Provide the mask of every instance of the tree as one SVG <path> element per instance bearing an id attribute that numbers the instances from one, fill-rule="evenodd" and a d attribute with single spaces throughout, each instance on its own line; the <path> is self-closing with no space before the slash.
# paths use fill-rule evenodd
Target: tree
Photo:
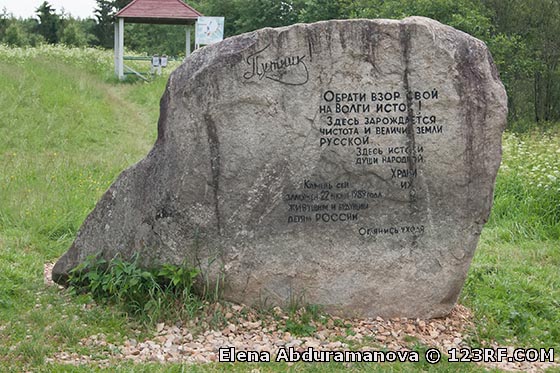
<path id="1" fill-rule="evenodd" d="M 66 23 L 64 28 L 61 33 L 59 40 L 60 42 L 69 46 L 83 47 L 88 45 L 88 36 L 85 32 L 81 27 L 79 22 L 74 19 L 69 19 Z"/>
<path id="2" fill-rule="evenodd" d="M 2 12 L 1 14 L 0 12 L 0 40 L 3 40 L 7 27 L 10 25 L 10 18 L 13 18 L 13 16 L 9 15 L 6 7 L 3 7 Z"/>
<path id="3" fill-rule="evenodd" d="M 138 52 L 148 54 L 166 54 L 172 56 L 184 55 L 185 51 L 185 28 L 177 25 L 153 24 L 133 24 L 126 25 L 125 32 L 125 40 L 127 40 L 127 47 Z"/>
<path id="4" fill-rule="evenodd" d="M 347 14 L 348 4 L 348 0 L 300 0 L 297 8 L 299 9 L 298 20 L 300 22 L 306 22 L 306 23 L 324 20 L 348 18 L 349 14 Z"/>
<path id="5" fill-rule="evenodd" d="M 346 1 L 343 7 L 346 14 L 353 18 L 382 18 L 401 19 L 408 16 L 424 16 L 434 19 L 478 37 L 483 38 L 488 35 L 492 27 L 490 15 L 488 9 L 477 0 L 388 0 L 382 1 L 356 0 L 354 1 Z"/>
<path id="6" fill-rule="evenodd" d="M 114 2 L 109 0 L 96 0 L 97 6 L 94 12 L 97 22 L 94 28 L 94 34 L 97 39 L 98 45 L 104 48 L 112 48 L 114 40 L 113 41 L 114 31 L 113 26 L 114 22 L 115 8 Z"/>
<path id="7" fill-rule="evenodd" d="M 129 4 L 132 0 L 114 0 L 112 1 L 117 10 L 119 10 L 123 8 Z"/>
<path id="8" fill-rule="evenodd" d="M 492 22 L 496 29 L 501 34 L 497 36 L 500 42 L 490 42 L 489 44 L 500 68 L 502 78 L 508 90 L 510 118 L 523 121 L 547 122 L 560 120 L 560 41 L 557 36 L 560 32 L 560 4 L 553 0 L 484 0 L 485 5 L 492 11 Z"/>
<path id="9" fill-rule="evenodd" d="M 22 26 L 19 22 L 15 21 L 10 23 L 10 25 L 6 28 L 5 33 L 3 40 L 9 45 L 21 47 L 29 44 L 29 38 L 27 34 Z"/>
<path id="10" fill-rule="evenodd" d="M 29 41 L 29 45 L 33 46 L 37 46 L 45 43 L 45 39 L 42 35 L 37 33 L 36 31 L 39 24 L 38 20 L 34 18 L 26 18 L 28 19 L 18 20 L 21 24 L 27 35 Z"/>
<path id="11" fill-rule="evenodd" d="M 237 33 L 247 32 L 266 27 L 277 27 L 289 25 L 297 22 L 298 9 L 297 8 L 297 3 L 292 0 L 231 0 L 238 10 L 238 18 L 233 22 Z"/>
<path id="12" fill-rule="evenodd" d="M 190 2 L 195 8 L 207 16 L 221 16 L 225 17 L 224 30 L 224 37 L 227 37 L 239 34 L 240 32 L 237 25 L 239 18 L 240 20 L 242 9 L 238 5 L 236 0 L 227 1 L 217 0 L 204 0 L 206 1 L 194 2 Z"/>
<path id="13" fill-rule="evenodd" d="M 55 9 L 46 1 L 45 1 L 35 10 L 39 18 L 39 23 L 36 30 L 39 34 L 43 36 L 47 43 L 54 44 L 58 42 L 58 31 L 60 24 L 60 17 L 55 13 Z"/>
<path id="14" fill-rule="evenodd" d="M 534 0 L 529 2 L 532 10 L 526 14 L 524 25 L 527 43 L 531 52 L 531 56 L 534 61 L 533 68 L 534 121 L 538 122 L 543 121 L 547 122 L 560 120 L 560 42 L 557 37 L 560 32 L 560 5 L 557 1 L 547 0 Z"/>

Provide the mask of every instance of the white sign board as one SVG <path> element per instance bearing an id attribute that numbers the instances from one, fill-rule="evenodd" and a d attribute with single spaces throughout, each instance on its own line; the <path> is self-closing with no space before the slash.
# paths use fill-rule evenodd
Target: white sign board
<path id="1" fill-rule="evenodd" d="M 224 26 L 224 17 L 198 17 L 196 28 L 196 32 L 195 36 L 196 44 L 201 45 L 206 45 L 215 43 L 223 40 Z"/>

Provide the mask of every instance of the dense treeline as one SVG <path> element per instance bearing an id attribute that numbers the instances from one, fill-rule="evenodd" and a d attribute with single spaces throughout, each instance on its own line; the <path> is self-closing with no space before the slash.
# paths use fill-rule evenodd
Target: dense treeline
<path id="1" fill-rule="evenodd" d="M 301 22 L 312 22 L 321 20 L 343 18 L 401 18 L 411 15 L 427 16 L 469 33 L 485 41 L 491 50 L 509 94 L 510 122 L 516 129 L 525 129 L 535 122 L 542 126 L 547 123 L 560 121 L 560 40 L 557 36 L 560 32 L 560 2 L 555 0 L 210 0 L 191 0 L 187 2 L 206 15 L 226 16 L 225 35 L 230 36 L 264 27 L 276 27 Z M 44 43 L 61 43 L 77 46 L 98 46 L 112 49 L 113 39 L 113 17 L 116 11 L 126 5 L 131 0 L 98 0 L 94 19 L 75 19 L 63 13 L 59 13 L 46 1 L 37 8 L 35 18 L 25 19 L 16 19 L 5 10 L 0 16 L 0 41 L 11 45 L 22 46 Z M 126 47 L 140 52 L 179 55 L 184 52 L 184 27 L 177 26 L 133 24 L 125 28 Z"/>

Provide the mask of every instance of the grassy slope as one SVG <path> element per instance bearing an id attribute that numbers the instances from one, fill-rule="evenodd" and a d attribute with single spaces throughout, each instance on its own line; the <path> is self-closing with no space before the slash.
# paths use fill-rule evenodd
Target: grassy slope
<path id="1" fill-rule="evenodd" d="M 148 84 L 117 84 L 110 79 L 110 55 L 98 66 L 94 60 L 84 62 L 73 54 L 63 62 L 64 58 L 40 57 L 49 53 L 38 53 L 39 57 L 20 59 L 17 64 L 4 62 L 0 51 L 0 171 L 0 371 L 10 367 L 49 371 L 54 367 L 42 365 L 44 358 L 59 350 L 103 356 L 103 349 L 87 349 L 78 343 L 82 337 L 102 332 L 108 335 L 108 341 L 118 341 L 126 334 L 130 335 L 135 325 L 117 310 L 91 306 L 88 297 L 73 298 L 43 284 L 42 271 L 44 261 L 53 261 L 68 248 L 80 224 L 119 172 L 145 155 L 154 141 L 159 99 L 165 83 L 164 79 Z M 527 155 L 519 139 L 508 137 L 506 143 L 505 168 L 500 172 L 493 215 L 482 236 L 462 297 L 462 302 L 474 309 L 478 320 L 478 335 L 473 338 L 474 346 L 492 338 L 503 344 L 513 344 L 524 347 L 559 347 L 560 291 L 560 229 L 558 225 L 559 187 L 549 176 L 560 166 L 560 139 L 556 136 L 539 148 L 542 138 L 525 139 L 534 146 Z M 399 364 L 382 367 L 396 371 L 422 370 L 455 371 L 455 366 L 443 364 L 436 366 Z M 132 368 L 129 364 L 123 364 L 121 371 L 181 371 L 179 366 L 149 366 Z M 297 364 L 291 369 L 309 371 L 338 370 L 340 365 L 315 365 Z M 531 174 L 523 171 L 529 162 L 544 166 L 548 161 L 550 168 Z M 286 371 L 286 365 L 258 366 L 263 371 Z M 381 368 L 371 365 L 355 365 L 352 369 L 370 371 Z M 232 371 L 243 371 L 256 365 L 227 366 Z M 225 366 L 211 365 L 197 370 L 222 370 Z M 531 183 L 540 179 L 553 190 Z M 475 370 L 476 366 L 461 366 Z M 64 371 L 76 371 L 69 366 Z"/>
<path id="2" fill-rule="evenodd" d="M 150 85 L 115 85 L 74 65 L 39 56 L 20 60 L 16 64 L 0 62 L 0 105 L 2 112 L 0 130 L 0 274 L 0 361 L 10 365 L 21 363 L 36 364 L 59 347 L 68 346 L 74 350 L 79 339 L 97 331 L 113 334 L 128 332 L 124 317 L 109 311 L 84 309 L 81 301 L 68 298 L 43 285 L 43 262 L 54 260 L 68 248 L 80 224 L 119 172 L 145 155 L 154 141 L 158 101 L 166 81 L 160 80 Z"/>

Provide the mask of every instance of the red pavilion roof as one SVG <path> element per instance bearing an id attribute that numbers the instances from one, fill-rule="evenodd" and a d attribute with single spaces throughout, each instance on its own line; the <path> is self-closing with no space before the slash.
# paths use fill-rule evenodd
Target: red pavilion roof
<path id="1" fill-rule="evenodd" d="M 187 4 L 180 0 L 134 0 L 119 11 L 115 17 L 124 18 L 126 22 L 139 23 L 177 24 L 193 24 L 202 14 Z"/>

